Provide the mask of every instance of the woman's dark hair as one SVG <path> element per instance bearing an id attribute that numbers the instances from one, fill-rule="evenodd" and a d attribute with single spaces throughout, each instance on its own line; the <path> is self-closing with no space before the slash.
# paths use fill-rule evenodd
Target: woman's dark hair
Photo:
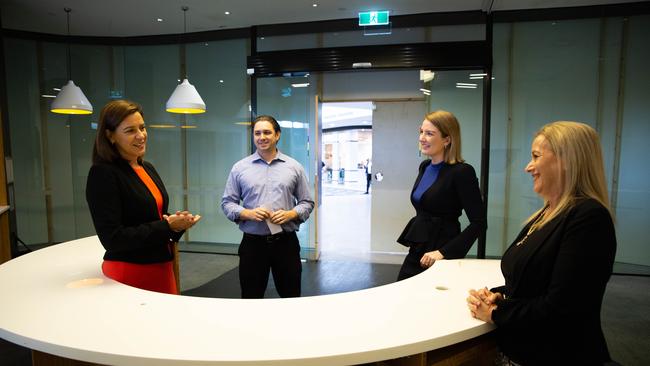
<path id="1" fill-rule="evenodd" d="M 138 104 L 128 100 L 115 100 L 106 104 L 101 111 L 92 155 L 92 160 L 93 164 L 105 162 L 113 162 L 121 157 L 117 149 L 110 141 L 107 135 L 107 131 L 114 132 L 121 122 L 129 116 L 137 112 L 143 116 L 142 107 Z"/>
<path id="2" fill-rule="evenodd" d="M 256 123 L 261 121 L 265 121 L 271 123 L 273 126 L 274 132 L 281 132 L 281 129 L 279 124 L 275 118 L 269 115 L 260 115 L 254 120 L 251 126 L 252 129 L 254 130 Z"/>

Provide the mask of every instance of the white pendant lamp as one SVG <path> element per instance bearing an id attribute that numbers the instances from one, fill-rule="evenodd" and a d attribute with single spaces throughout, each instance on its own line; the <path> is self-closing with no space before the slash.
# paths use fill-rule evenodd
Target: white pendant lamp
<path id="1" fill-rule="evenodd" d="M 79 87 L 75 85 L 73 81 L 69 80 L 67 84 L 63 86 L 51 104 L 51 111 L 55 113 L 64 114 L 90 114 L 93 112 L 93 108 L 89 101 Z"/>
<path id="2" fill-rule="evenodd" d="M 73 83 L 71 76 L 70 44 L 68 42 L 67 49 L 68 83 L 62 87 L 51 105 L 51 112 L 61 114 L 91 114 L 93 111 L 93 107 L 80 88 Z M 68 38 L 70 35 L 70 8 L 64 8 L 67 14 L 67 30 Z"/>
<path id="3" fill-rule="evenodd" d="M 168 100 L 166 104 L 166 111 L 172 113 L 193 114 L 204 113 L 206 110 L 206 106 L 204 102 L 194 86 L 195 85 L 190 84 L 187 78 L 186 78 L 177 86 Z"/>
<path id="4" fill-rule="evenodd" d="M 192 114 L 205 113 L 206 109 L 205 103 L 193 85 L 189 83 L 189 82 L 186 76 L 181 83 L 176 87 L 166 104 L 166 111 L 171 113 Z M 186 34 L 186 13 L 189 8 L 183 5 L 182 9 L 184 13 L 184 29 L 183 34 Z"/>

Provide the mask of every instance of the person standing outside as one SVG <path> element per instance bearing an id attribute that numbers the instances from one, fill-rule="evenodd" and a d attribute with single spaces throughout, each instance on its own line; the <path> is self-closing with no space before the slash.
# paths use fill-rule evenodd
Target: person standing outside
<path id="1" fill-rule="evenodd" d="M 370 159 L 366 159 L 365 169 L 366 177 L 366 189 L 365 194 L 368 194 L 372 179 L 372 163 Z"/>
<path id="2" fill-rule="evenodd" d="M 239 271 L 242 298 L 263 298 L 271 270 L 278 294 L 282 297 L 299 297 L 301 293 L 301 274 L 300 247 L 296 232 L 301 224 L 307 220 L 314 206 L 304 169 L 297 161 L 279 151 L 277 145 L 281 135 L 281 128 L 274 117 L 267 115 L 260 115 L 253 121 L 252 126 L 256 152 L 234 164 L 227 180 L 221 203 L 222 210 L 228 219 L 238 224 L 243 236 L 238 252 L 240 260 Z"/>
<path id="3" fill-rule="evenodd" d="M 437 110 L 426 115 L 420 128 L 419 143 L 421 152 L 429 158 L 422 162 L 411 195 L 411 202 L 416 211 L 416 216 L 410 220 L 397 240 L 400 244 L 410 247 L 399 273 L 398 281 L 417 275 L 433 265 L 436 260 L 463 258 L 481 233 L 485 232 L 487 225 L 486 214 L 474 168 L 463 160 L 461 153 L 461 135 L 459 122 L 452 113 L 442 110 Z M 461 232 L 459 218 L 463 209 L 471 223 Z"/>

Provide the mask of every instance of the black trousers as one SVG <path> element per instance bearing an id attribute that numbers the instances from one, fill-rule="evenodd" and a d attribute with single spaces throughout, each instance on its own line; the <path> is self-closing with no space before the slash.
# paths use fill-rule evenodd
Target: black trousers
<path id="1" fill-rule="evenodd" d="M 299 297 L 301 293 L 301 276 L 302 268 L 300 258 L 300 245 L 295 232 L 285 232 L 274 235 L 262 236 L 244 233 L 238 252 L 240 260 L 239 267 L 239 274 L 242 298 L 263 298 L 266 290 L 270 271 L 272 272 L 275 286 L 278 293 L 281 297 Z"/>
<path id="2" fill-rule="evenodd" d="M 422 244 L 412 244 L 409 248 L 409 252 L 406 256 L 398 275 L 397 282 L 411 277 L 421 273 L 426 269 L 421 266 L 420 261 L 422 257 L 426 252 L 426 246 Z"/>

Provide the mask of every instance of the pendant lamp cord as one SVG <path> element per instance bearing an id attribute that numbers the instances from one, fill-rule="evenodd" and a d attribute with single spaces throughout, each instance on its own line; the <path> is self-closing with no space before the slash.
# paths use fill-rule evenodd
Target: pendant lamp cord
<path id="1" fill-rule="evenodd" d="M 67 62 L 68 76 L 68 80 L 72 80 L 71 73 L 71 58 L 70 41 L 69 36 L 70 38 L 70 16 L 71 8 L 64 8 L 67 16 L 67 37 L 68 35 L 67 44 Z"/>
<path id="2" fill-rule="evenodd" d="M 184 22 L 183 33 L 181 37 L 181 43 L 185 48 L 185 42 L 184 44 L 185 39 L 186 29 L 187 29 L 186 24 L 186 18 L 187 10 L 189 10 L 189 6 L 182 6 Z M 187 67 L 185 64 L 182 69 L 183 77 L 183 79 L 187 79 Z M 185 63 L 185 55 L 183 58 L 183 63 Z"/>
<path id="3" fill-rule="evenodd" d="M 184 16 L 184 20 L 183 35 L 186 33 L 186 13 L 188 9 L 189 11 L 189 7 L 185 6 L 182 7 L 182 8 Z"/>

